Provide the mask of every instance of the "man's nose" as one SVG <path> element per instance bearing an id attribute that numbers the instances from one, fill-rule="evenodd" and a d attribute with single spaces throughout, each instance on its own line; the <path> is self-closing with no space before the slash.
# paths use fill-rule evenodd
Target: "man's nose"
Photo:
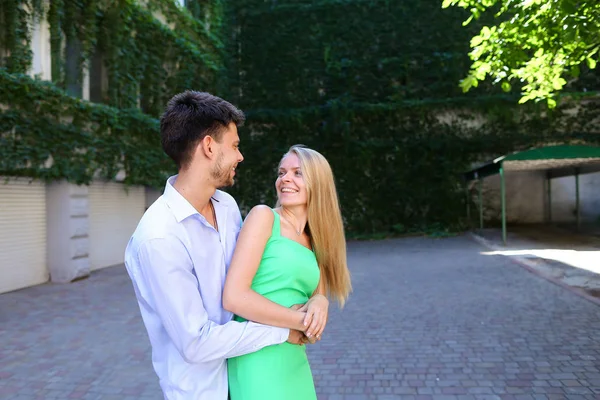
<path id="1" fill-rule="evenodd" d="M 244 159 L 244 158 L 240 150 L 238 150 L 238 163 L 242 162 Z"/>

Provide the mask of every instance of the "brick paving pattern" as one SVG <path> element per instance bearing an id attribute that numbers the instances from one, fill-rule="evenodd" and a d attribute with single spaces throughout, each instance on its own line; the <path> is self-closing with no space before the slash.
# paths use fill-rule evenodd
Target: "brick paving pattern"
<path id="1" fill-rule="evenodd" d="M 353 242 L 349 244 L 349 258 L 355 291 L 343 312 L 333 308 L 323 341 L 308 348 L 320 400 L 449 399 L 600 399 L 600 307 L 566 290 L 530 274 L 506 258 L 480 254 L 486 250 L 464 236 L 441 240 L 414 238 L 374 242 Z M 151 366 L 149 344 L 126 272 L 121 266 L 95 271 L 91 278 L 67 285 L 44 285 L 0 295 L 0 399 L 39 399 L 139 400 L 163 399 Z"/>

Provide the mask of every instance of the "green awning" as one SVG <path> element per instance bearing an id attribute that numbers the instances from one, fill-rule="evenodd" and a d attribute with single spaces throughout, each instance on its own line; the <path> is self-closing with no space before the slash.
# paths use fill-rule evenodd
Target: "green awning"
<path id="1" fill-rule="evenodd" d="M 548 199 L 548 220 L 552 220 L 551 211 L 551 179 L 566 176 L 575 176 L 575 188 L 576 198 L 575 205 L 577 226 L 580 226 L 580 214 L 579 175 L 600 171 L 600 147 L 596 146 L 572 145 L 557 145 L 526 150 L 499 157 L 472 170 L 467 172 L 463 175 L 466 181 L 478 180 L 480 229 L 483 229 L 482 179 L 491 175 L 500 174 L 502 228 L 502 237 L 505 244 L 507 239 L 506 218 L 506 200 L 505 171 L 546 171 L 545 178 L 547 182 L 546 188 Z M 470 218 L 469 201 L 467 199 L 467 214 Z"/>
<path id="2" fill-rule="evenodd" d="M 600 147 L 596 146 L 576 145 L 557 145 L 526 150 L 499 157 L 474 169 L 465 173 L 464 178 L 468 181 L 482 178 L 499 173 L 500 167 L 507 171 L 521 171 L 542 170 L 547 171 L 548 177 L 553 178 L 596 172 L 600 171 Z"/>

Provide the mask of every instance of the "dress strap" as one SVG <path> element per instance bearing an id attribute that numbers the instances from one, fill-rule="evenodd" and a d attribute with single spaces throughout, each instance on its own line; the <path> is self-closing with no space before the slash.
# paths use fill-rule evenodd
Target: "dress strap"
<path id="1" fill-rule="evenodd" d="M 272 236 L 275 237 L 279 237 L 281 236 L 280 220 L 280 216 L 275 210 L 271 208 L 274 214 L 274 219 L 272 231 Z"/>

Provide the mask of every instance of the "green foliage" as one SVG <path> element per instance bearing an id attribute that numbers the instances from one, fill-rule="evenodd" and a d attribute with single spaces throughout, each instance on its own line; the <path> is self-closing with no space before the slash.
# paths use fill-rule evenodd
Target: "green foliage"
<path id="1" fill-rule="evenodd" d="M 162 153 L 158 139 L 158 117 L 172 94 L 188 89 L 214 91 L 223 72 L 224 46 L 219 38 L 223 23 L 221 0 L 207 0 L 197 5 L 195 12 L 203 18 L 197 21 L 189 11 L 176 5 L 174 1 L 154 0 L 143 2 L 132 0 L 53 0 L 47 3 L 40 0 L 7 0 L 0 3 L 0 102 L 3 106 L 0 116 L 1 174 L 24 175 L 48 180 L 65 179 L 78 183 L 88 183 L 95 174 L 112 179 L 122 169 L 127 173 L 126 182 L 162 187 L 166 171 L 173 172 L 171 164 Z M 43 17 L 49 24 L 52 60 L 52 83 L 33 80 L 24 75 L 31 67 L 31 28 Z M 100 100 L 108 106 L 79 101 L 81 94 L 71 88 L 81 83 L 83 68 L 92 68 L 93 57 L 101 59 L 100 64 L 108 78 Z M 166 23 L 159 20 L 161 14 Z"/>
<path id="2" fill-rule="evenodd" d="M 499 93 L 489 84 L 476 93 L 462 94 L 456 83 L 469 70 L 468 40 L 478 29 L 475 23 L 465 29 L 461 25 L 465 13 L 461 9 L 441 10 L 439 0 L 401 1 L 324 0 L 320 1 L 266 2 L 262 0 L 245 0 L 227 10 L 232 32 L 239 32 L 229 44 L 230 97 L 248 113 L 248 123 L 241 131 L 242 149 L 246 159 L 238 169 L 238 182 L 232 191 L 245 211 L 257 203 L 274 204 L 275 198 L 274 183 L 278 161 L 291 144 L 302 143 L 318 150 L 328 158 L 335 174 L 349 238 L 384 237 L 417 233 L 441 237 L 463 228 L 466 205 L 461 173 L 470 168 L 472 163 L 497 157 L 511 151 L 552 142 L 584 141 L 598 143 L 594 122 L 598 108 L 591 103 L 584 105 L 577 118 L 570 118 L 562 107 L 551 112 L 544 105 L 532 104 L 517 107 L 518 96 Z"/>
<path id="3" fill-rule="evenodd" d="M 30 33 L 28 24 L 32 17 L 39 18 L 41 10 L 41 0 L 3 0 L 0 4 L 0 49 L 9 51 L 8 56 L 3 59 L 0 58 L 0 65 L 5 67 L 12 72 L 26 72 L 31 62 L 32 55 L 29 47 Z M 31 10 L 29 13 L 27 9 Z"/>
<path id="4" fill-rule="evenodd" d="M 86 102 L 70 96 L 50 83 L 31 79 L 23 74 L 11 74 L 5 69 L 0 69 L 0 99 L 11 99 L 11 108 L 0 110 L 0 175 L 17 175 L 34 177 L 49 181 L 63 179 L 79 184 L 87 184 L 96 176 L 113 180 L 121 169 L 126 173 L 125 184 L 142 184 L 161 188 L 168 173 L 173 173 L 173 165 L 162 152 L 158 132 L 158 121 L 134 109 L 116 109 L 103 105 Z"/>
<path id="5" fill-rule="evenodd" d="M 168 100 L 175 93 L 192 88 L 200 90 L 213 91 L 221 68 L 220 56 L 201 49 L 185 35 L 178 34 L 153 17 L 150 11 L 142 9 L 134 2 L 129 1 L 114 8 L 104 11 L 101 17 L 98 46 L 105 58 L 109 81 L 106 102 L 116 107 L 135 107 L 140 100 L 142 110 L 152 115 L 159 115 Z"/>
<path id="6" fill-rule="evenodd" d="M 153 12 L 158 11 L 165 16 L 167 23 L 173 24 L 173 30 L 185 36 L 190 41 L 195 43 L 207 52 L 216 54 L 218 50 L 222 48 L 222 44 L 221 31 L 224 27 L 223 10 L 223 0 L 199 1 L 201 0 L 189 0 L 187 6 L 187 10 L 182 8 L 172 1 L 148 2 L 148 9 Z"/>
<path id="7" fill-rule="evenodd" d="M 579 1 L 573 0 L 443 0 L 443 8 L 454 6 L 470 10 L 471 16 L 465 21 L 465 25 L 479 18 L 485 13 L 494 13 L 495 18 L 490 26 L 483 26 L 478 35 L 473 36 L 470 43 L 471 47 L 470 57 L 473 62 L 467 76 L 461 81 L 460 86 L 467 91 L 489 77 L 495 83 L 501 83 L 504 90 L 509 91 L 511 87 L 510 82 L 516 82 L 518 87 L 522 92 L 521 103 L 531 100 L 546 100 L 550 109 L 556 106 L 557 95 L 570 81 L 578 78 L 582 69 L 588 68 L 592 70 L 596 67 L 600 45 L 600 3 L 596 0 Z"/>
<path id="8" fill-rule="evenodd" d="M 78 183 L 88 183 L 97 175 L 113 180 L 119 171 L 125 170 L 127 183 L 161 187 L 174 168 L 159 146 L 157 117 L 172 94 L 187 89 L 212 91 L 246 110 L 249 122 L 240 131 L 245 161 L 238 170 L 238 182 L 232 190 L 244 211 L 258 203 L 274 204 L 275 167 L 290 145 L 301 142 L 318 150 L 329 159 L 335 174 L 349 237 L 384 237 L 419 233 L 442 238 L 461 228 L 465 197 L 459 174 L 476 162 L 517 149 L 553 142 L 599 142 L 596 120 L 599 107 L 586 99 L 575 117 L 562 105 L 551 112 L 539 103 L 516 107 L 517 98 L 486 85 L 476 94 L 463 95 L 455 83 L 469 71 L 468 39 L 479 31 L 478 21 L 465 29 L 460 26 L 465 14 L 461 9 L 441 10 L 439 0 L 405 1 L 373 0 L 305 0 L 292 2 L 192 0 L 187 11 L 171 1 L 153 0 L 144 3 L 131 0 L 53 0 L 45 11 L 38 0 L 8 0 L 0 3 L 0 47 L 9 50 L 0 59 L 0 128 L 0 174 L 22 175 L 49 180 L 65 179 Z M 101 57 L 108 79 L 102 105 L 81 101 L 63 91 L 69 87 L 65 49 L 69 43 L 82 48 L 78 66 L 91 66 L 93 57 Z M 25 77 L 31 61 L 27 23 L 33 11 L 48 19 L 51 31 L 53 84 Z M 598 82 L 583 71 L 588 87 L 595 88 Z M 167 23 L 152 15 L 158 11 Z M 511 90 L 507 79 L 502 89 Z"/>
<path id="9" fill-rule="evenodd" d="M 492 98 L 477 103 L 460 105 L 455 103 L 410 105 L 405 103 L 376 105 L 333 105 L 317 109 L 250 112 L 246 127 L 241 129 L 242 151 L 247 160 L 238 167 L 238 182 L 231 191 L 244 211 L 258 203 L 275 204 L 276 165 L 291 144 L 301 143 L 318 150 L 329 160 L 335 175 L 346 227 L 352 234 L 397 234 L 421 232 L 437 237 L 449 234 L 462 226 L 466 205 L 461 173 L 469 169 L 474 162 L 493 158 L 511 151 L 552 142 L 577 142 L 600 143 L 600 139 L 593 121 L 599 107 L 590 103 L 579 117 L 588 119 L 570 118 L 567 110 L 559 109 L 545 116 L 535 107 L 525 107 L 518 113 L 513 102 L 502 102 Z M 484 120 L 480 126 L 475 120 Z"/>
<path id="10" fill-rule="evenodd" d="M 8 0 L 0 7 L 0 14 L 4 23 L 0 38 L 0 48 L 6 49 L 10 55 L 4 60 L 0 59 L 10 72 L 26 73 L 31 63 L 30 43 L 31 39 L 30 27 L 34 14 L 39 18 L 46 18 L 50 26 L 52 61 L 52 80 L 58 86 L 66 90 L 72 84 L 81 83 L 83 66 L 90 67 L 90 59 L 95 55 L 101 58 L 108 75 L 107 89 L 103 94 L 102 102 L 120 108 L 141 107 L 144 112 L 157 116 L 173 93 L 192 88 L 209 91 L 215 90 L 219 76 L 223 74 L 223 46 L 219 38 L 223 23 L 221 0 L 205 1 L 200 9 L 204 16 L 203 22 L 195 20 L 189 11 L 176 5 L 174 1 L 154 0 L 144 3 L 133 0 L 52 0 L 47 11 L 40 0 Z M 70 75 L 67 71 L 69 45 L 75 46 L 77 73 Z M 165 25 L 155 17 L 153 12 L 159 12 L 167 20 Z"/>
<path id="11" fill-rule="evenodd" d="M 233 96 L 240 92 L 245 96 L 235 100 L 246 109 L 305 107 L 326 104 L 330 101 L 346 101 L 376 103 L 450 98 L 462 95 L 456 83 L 468 67 L 468 39 L 476 30 L 461 30 L 462 10 L 441 11 L 436 0 L 407 1 L 372 0 L 336 1 L 293 1 L 291 2 L 240 1 L 230 8 L 233 31 L 240 30 L 234 45 L 237 50 L 232 52 L 237 64 L 230 67 Z"/>

